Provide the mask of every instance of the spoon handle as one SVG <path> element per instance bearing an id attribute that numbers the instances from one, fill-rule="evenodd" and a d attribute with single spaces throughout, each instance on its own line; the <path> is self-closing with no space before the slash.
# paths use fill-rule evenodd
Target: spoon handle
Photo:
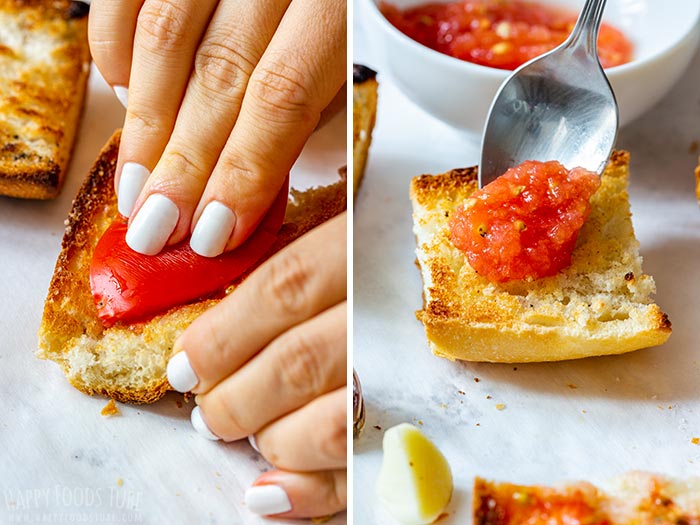
<path id="1" fill-rule="evenodd" d="M 571 49 L 583 47 L 586 52 L 597 58 L 597 44 L 599 31 L 602 18 L 606 3 L 606 0 L 586 0 L 583 8 L 575 26 L 566 42 L 565 46 Z"/>

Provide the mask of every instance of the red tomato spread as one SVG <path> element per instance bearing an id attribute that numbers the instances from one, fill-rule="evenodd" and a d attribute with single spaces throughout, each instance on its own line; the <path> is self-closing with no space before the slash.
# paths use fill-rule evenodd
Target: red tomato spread
<path id="1" fill-rule="evenodd" d="M 557 161 L 543 162 L 527 161 L 509 171 L 472 195 L 453 215 L 450 222 L 451 240 L 456 247 L 465 252 L 469 263 L 476 272 L 494 282 L 505 282 L 515 280 L 532 280 L 553 275 L 570 265 L 572 253 L 580 230 L 590 213 L 590 199 L 600 185 L 599 176 L 582 168 L 575 168 L 569 171 Z"/>
<path id="2" fill-rule="evenodd" d="M 517 0 L 461 0 L 448 3 L 428 3 L 402 11 L 389 3 L 381 2 L 380 9 L 389 22 L 409 37 L 430 48 L 453 57 L 481 65 L 502 69 L 511 70 L 559 45 L 567 38 L 574 26 L 577 17 L 569 12 L 532 2 Z M 632 44 L 620 31 L 603 22 L 600 30 L 598 46 L 599 56 L 603 67 L 608 68 L 629 62 L 632 58 Z"/>
<path id="3" fill-rule="evenodd" d="M 125 219 L 118 219 L 111 224 L 96 245 L 90 267 L 90 285 L 98 316 L 106 328 L 118 322 L 133 323 L 147 320 L 172 308 L 209 296 L 220 296 L 228 285 L 239 279 L 264 257 L 276 241 L 283 222 L 287 203 L 288 178 L 269 210 L 256 229 L 241 247 L 213 258 L 202 257 L 191 250 L 188 240 L 165 248 L 159 255 L 151 256 L 143 255 L 132 250 L 126 243 L 127 224 Z"/>

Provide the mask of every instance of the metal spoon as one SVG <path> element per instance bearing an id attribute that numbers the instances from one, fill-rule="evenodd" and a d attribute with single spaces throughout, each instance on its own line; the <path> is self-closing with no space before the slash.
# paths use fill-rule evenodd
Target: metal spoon
<path id="1" fill-rule="evenodd" d="M 598 59 L 597 44 L 599 29 L 606 0 L 587 0 L 571 34 L 565 42 L 551 51 L 519 67 L 506 80 L 500 88 L 491 106 L 483 136 L 479 175 L 479 187 L 483 187 L 510 168 L 527 160 L 559 161 L 568 169 L 582 167 L 601 174 L 614 146 L 618 127 L 618 109 L 614 94 Z"/>

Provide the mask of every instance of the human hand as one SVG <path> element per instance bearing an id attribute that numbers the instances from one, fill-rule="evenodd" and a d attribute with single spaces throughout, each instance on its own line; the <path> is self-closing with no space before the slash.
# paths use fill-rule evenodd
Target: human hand
<path id="1" fill-rule="evenodd" d="M 324 110 L 343 87 L 346 77 L 346 0 L 93 0 L 89 21 L 90 48 L 96 65 L 127 108 L 115 178 L 119 212 L 130 219 L 126 242 L 136 251 L 151 255 L 190 236 L 191 249 L 204 256 L 215 256 L 241 245 L 263 217 Z"/>
<path id="2" fill-rule="evenodd" d="M 311 517 L 328 515 L 344 509 L 346 504 L 347 407 L 346 320 L 346 215 L 342 214 L 318 227 L 289 245 L 260 266 L 228 297 L 196 319 L 175 343 L 175 353 L 168 365 L 168 379 L 175 390 L 195 392 L 197 405 L 191 414 L 194 427 L 207 438 L 231 441 L 253 436 L 251 442 L 268 461 L 278 469 L 260 476 L 246 495 L 247 507 L 260 514 L 281 517 Z"/>

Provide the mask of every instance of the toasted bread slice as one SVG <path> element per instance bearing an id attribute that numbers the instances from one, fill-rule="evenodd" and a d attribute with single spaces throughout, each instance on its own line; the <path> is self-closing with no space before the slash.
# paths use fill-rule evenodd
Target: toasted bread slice
<path id="1" fill-rule="evenodd" d="M 102 151 L 75 200 L 68 219 L 62 247 L 50 286 L 39 331 L 39 346 L 38 357 L 55 361 L 61 366 L 69 381 L 78 389 L 88 394 L 102 394 L 123 402 L 144 403 L 155 402 L 171 388 L 166 379 L 166 367 L 175 339 L 202 312 L 217 303 L 219 299 L 205 299 L 172 309 L 146 322 L 127 325 L 122 323 L 105 330 L 98 318 L 89 283 L 89 268 L 93 251 L 102 234 L 118 214 L 113 184 L 120 132 L 116 132 Z M 263 260 L 323 222 L 342 212 L 346 207 L 346 183 L 341 170 L 341 178 L 336 184 L 300 192 L 292 191 L 284 222 L 278 239 Z M 227 293 L 234 291 L 235 286 L 230 286 Z"/>
<path id="2" fill-rule="evenodd" d="M 424 306 L 416 315 L 424 324 L 431 349 L 437 356 L 472 361 L 508 362 L 530 362 L 553 361 L 627 352 L 664 343 L 671 333 L 671 325 L 667 317 L 649 296 L 656 291 L 652 277 L 644 274 L 632 225 L 627 190 L 629 154 L 623 151 L 614 153 L 602 177 L 601 187 L 592 198 L 592 210 L 579 235 L 570 266 L 555 276 L 529 282 L 517 281 L 500 284 L 490 282 L 470 268 L 464 254 L 453 245 L 449 238 L 449 216 L 477 187 L 477 168 L 456 170 L 436 176 L 424 175 L 413 179 L 410 189 L 417 246 L 417 258 L 424 284 Z"/>
<path id="3" fill-rule="evenodd" d="M 49 199 L 57 196 L 64 181 L 84 100 L 90 61 L 87 33 L 88 4 L 67 0 L 0 0 L 0 195 L 36 199 Z"/>
<path id="4" fill-rule="evenodd" d="M 377 92 L 378 84 L 376 78 L 376 72 L 366 66 L 354 64 L 353 69 L 353 190 L 356 194 L 362 179 L 372 138 L 372 132 L 375 124 L 377 105 Z"/>
<path id="5" fill-rule="evenodd" d="M 473 524 L 478 525 L 519 525 L 525 523 L 533 525 L 557 523 L 581 523 L 619 525 L 642 524 L 683 524 L 700 523 L 700 478 L 678 480 L 654 474 L 639 472 L 629 472 L 612 479 L 603 490 L 587 482 L 571 482 L 555 487 L 519 485 L 487 481 L 480 478 L 475 479 L 473 495 Z"/>

